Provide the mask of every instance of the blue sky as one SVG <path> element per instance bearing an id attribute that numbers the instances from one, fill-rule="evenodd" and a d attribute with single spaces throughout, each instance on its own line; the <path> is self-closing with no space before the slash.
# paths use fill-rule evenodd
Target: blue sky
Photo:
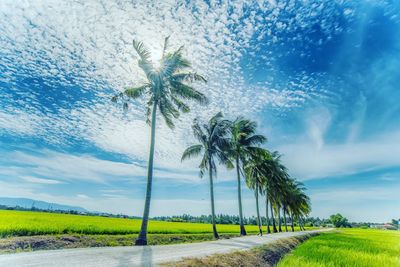
<path id="1" fill-rule="evenodd" d="M 156 60 L 160 55 L 164 36 L 170 35 L 173 48 L 184 44 L 186 56 L 192 60 L 194 69 L 208 78 L 208 83 L 196 87 L 207 94 L 211 101 L 207 108 L 192 104 L 192 112 L 181 117 L 175 130 L 168 129 L 161 119 L 157 129 L 155 181 L 151 215 L 209 214 L 209 196 L 207 179 L 198 178 L 197 161 L 181 163 L 180 159 L 183 149 L 194 142 L 189 128 L 194 117 L 207 118 L 221 109 L 230 119 L 241 114 L 257 121 L 261 132 L 268 137 L 267 148 L 281 151 L 292 175 L 305 183 L 312 200 L 312 216 L 326 217 L 337 211 L 356 221 L 386 221 L 400 216 L 400 15 L 400 4 L 396 1 L 258 1 L 248 3 L 217 1 L 165 1 L 161 4 L 150 1 L 127 2 L 99 1 L 39 1 L 0 1 L 0 196 L 5 197 L 27 197 L 48 201 L 81 206 L 88 209 L 141 216 L 142 211 L 150 128 L 145 124 L 144 107 L 145 99 L 138 100 L 127 113 L 110 102 L 110 97 L 119 90 L 143 82 L 144 78 L 136 64 L 137 58 L 131 45 L 132 38 L 144 41 Z M 220 167 L 215 187 L 218 213 L 238 214 L 234 173 Z M 253 194 L 245 189 L 244 196 L 245 216 L 255 215 Z"/>

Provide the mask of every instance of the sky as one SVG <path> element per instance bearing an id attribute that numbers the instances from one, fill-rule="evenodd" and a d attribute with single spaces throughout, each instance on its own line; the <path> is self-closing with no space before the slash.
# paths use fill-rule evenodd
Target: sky
<path id="1" fill-rule="evenodd" d="M 146 78 L 136 64 L 138 59 L 132 46 L 132 39 L 143 41 L 156 61 L 161 56 L 164 37 L 170 36 L 171 50 L 184 44 L 184 51 L 194 70 L 207 78 L 207 84 L 193 84 L 210 98 L 210 104 L 204 107 L 190 102 L 192 112 L 179 117 L 174 130 L 169 129 L 160 117 L 156 130 L 155 174 L 150 216 L 188 214 L 210 214 L 208 179 L 198 177 L 199 159 L 181 163 L 180 159 L 185 147 L 195 143 L 190 127 L 194 118 L 205 120 L 220 110 L 231 120 L 240 115 L 256 121 L 260 132 L 268 138 L 267 149 L 280 151 L 292 177 L 304 182 L 312 202 L 312 216 L 326 217 L 334 213 L 341 213 L 353 221 L 385 222 L 400 216 L 400 3 L 396 1 L 347 1 L 343 0 L 261 1 L 38 1 L 2 0 L 0 4 L 0 197 L 23 197 L 78 206 L 91 210 L 142 216 L 150 130 L 145 121 L 145 99 L 138 99 L 127 112 L 109 100 L 113 95 L 127 87 L 140 85 Z M 238 213 L 235 173 L 220 166 L 215 182 L 216 212 L 234 215 Z M 252 191 L 243 189 L 244 216 L 255 216 L 255 200 Z"/>

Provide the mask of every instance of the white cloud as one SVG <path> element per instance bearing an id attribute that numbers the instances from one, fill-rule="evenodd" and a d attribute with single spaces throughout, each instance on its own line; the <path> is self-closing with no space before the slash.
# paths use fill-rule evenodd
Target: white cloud
<path id="1" fill-rule="evenodd" d="M 291 86 L 285 89 L 273 88 L 267 84 L 247 84 L 240 61 L 254 34 L 265 22 L 253 12 L 247 13 L 243 10 L 259 10 L 259 4 L 232 3 L 206 4 L 200 1 L 182 4 L 171 1 L 156 4 L 152 1 L 117 3 L 112 1 L 32 2 L 0 2 L 0 16 L 5 19 L 0 21 L 2 63 L 8 74 L 1 78 L 8 84 L 16 87 L 21 98 L 16 109 L 12 94 L 6 94 L 0 116 L 0 130 L 5 130 L 14 134 L 32 135 L 60 145 L 69 143 L 71 137 L 91 142 L 105 150 L 125 154 L 135 160 L 143 161 L 147 160 L 149 129 L 144 122 L 143 101 L 139 101 L 125 117 L 120 107 L 110 106 L 108 89 L 120 90 L 127 86 L 140 83 L 145 78 L 137 65 L 137 58 L 131 44 L 133 37 L 142 40 L 154 54 L 160 54 L 163 37 L 171 35 L 171 46 L 185 45 L 185 54 L 192 60 L 194 69 L 205 75 L 209 82 L 205 85 L 196 85 L 211 99 L 211 104 L 205 108 L 194 105 L 192 113 L 183 115 L 174 131 L 167 128 L 160 118 L 157 131 L 156 162 L 159 166 L 180 166 L 179 158 L 185 146 L 192 142 L 190 127 L 193 118 L 199 114 L 205 119 L 220 110 L 233 115 L 241 114 L 252 116 L 266 106 L 273 106 L 277 108 L 288 108 L 303 103 L 308 97 L 311 88 Z M 29 86 L 34 89 L 28 92 L 17 86 L 16 80 L 40 76 L 49 88 L 59 88 L 61 83 L 65 99 L 52 99 L 52 93 L 39 90 L 50 90 L 32 82 Z M 94 95 L 71 101 L 68 97 L 79 93 L 76 84 Z M 40 96 L 48 93 L 51 106 L 44 105 Z M 271 15 L 268 22 L 273 24 L 281 18 Z M 268 11 L 272 6 L 268 4 L 262 7 Z M 307 20 L 306 17 L 295 16 L 299 20 Z"/>
<path id="2" fill-rule="evenodd" d="M 73 195 L 69 195 L 51 194 L 37 191 L 33 185 L 0 181 L 0 195 L 4 197 L 21 197 L 30 198 L 49 202 L 82 207 L 88 210 L 108 212 L 116 214 L 119 213 L 137 216 L 141 216 L 143 211 L 144 199 L 129 197 L 120 193 L 107 194 L 100 196 L 94 196 L 84 193 L 80 193 Z M 151 216 L 187 214 L 189 213 L 195 215 L 210 214 L 210 207 L 209 196 L 205 195 L 201 200 L 172 197 L 167 199 L 163 198 L 153 198 L 151 204 Z M 218 213 L 229 214 L 237 214 L 238 207 L 236 201 L 236 197 L 234 201 L 217 198 L 215 205 Z M 243 199 L 243 205 L 247 216 L 255 215 L 254 202 L 254 198 Z"/>
<path id="3" fill-rule="evenodd" d="M 19 178 L 23 179 L 23 180 L 31 183 L 44 184 L 62 184 L 63 182 L 58 180 L 50 179 L 39 178 L 30 176 L 23 176 Z"/>
<path id="4" fill-rule="evenodd" d="M 355 186 L 352 188 L 334 188 L 320 190 L 312 192 L 310 196 L 313 203 L 313 209 L 311 215 L 327 218 L 332 214 L 340 213 L 347 217 L 351 221 L 384 222 L 389 221 L 394 218 L 397 218 L 400 211 L 399 207 L 400 203 L 400 197 L 398 197 L 398 193 L 400 190 L 400 184 L 385 185 L 367 187 L 363 186 Z"/>
<path id="5" fill-rule="evenodd" d="M 311 114 L 308 118 L 307 125 L 308 123 L 308 134 L 311 140 L 315 145 L 316 149 L 319 150 L 323 147 L 324 143 L 324 135 L 326 131 L 330 125 L 331 121 L 331 116 L 330 112 L 327 108 L 321 107 L 313 110 L 313 114 Z"/>
<path id="6" fill-rule="evenodd" d="M 21 152 L 4 152 L 2 161 L 3 165 L 0 169 L 0 174 L 13 177 L 20 177 L 26 181 L 34 183 L 45 183 L 52 184 L 61 183 L 65 181 L 82 181 L 108 184 L 117 181 L 128 181 L 134 183 L 140 183 L 146 181 L 140 177 L 145 177 L 147 173 L 147 165 L 141 165 L 134 162 L 130 163 L 100 159 L 90 155 L 75 155 L 47 150 L 36 150 L 35 153 Z M 171 168 L 155 169 L 154 174 L 156 178 L 164 179 L 186 183 L 199 183 L 198 170 L 186 167 L 183 164 L 181 167 Z M 232 174 L 225 171 L 221 168 L 219 181 L 224 181 L 232 179 Z M 62 180 L 55 180 L 56 178 Z"/>
<path id="7" fill-rule="evenodd" d="M 26 113 L 17 109 L 12 109 L 12 113 L 6 113 L 0 110 L 0 129 L 7 132 L 22 134 L 32 135 L 36 135 L 40 129 L 38 129 L 37 125 L 40 117 Z"/>
<path id="8" fill-rule="evenodd" d="M 382 168 L 400 166 L 400 158 L 395 156 L 400 154 L 400 132 L 394 132 L 371 137 L 367 140 L 355 142 L 338 144 L 326 144 L 321 147 L 315 147 L 312 142 L 306 140 L 302 140 L 298 143 L 286 144 L 279 147 L 279 149 L 284 155 L 283 160 L 296 177 L 303 180 L 308 179 L 345 175 L 372 170 Z"/>
<path id="9" fill-rule="evenodd" d="M 90 199 L 90 197 L 84 194 L 77 194 L 77 197 L 80 199 Z"/>

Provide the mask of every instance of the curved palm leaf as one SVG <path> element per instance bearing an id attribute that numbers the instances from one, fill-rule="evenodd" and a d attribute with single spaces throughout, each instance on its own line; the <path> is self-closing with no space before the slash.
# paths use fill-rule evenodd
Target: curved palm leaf
<path id="1" fill-rule="evenodd" d="M 203 146 L 199 144 L 197 145 L 193 145 L 187 148 L 184 152 L 182 156 L 181 161 L 192 158 L 198 156 L 202 152 L 203 148 Z"/>

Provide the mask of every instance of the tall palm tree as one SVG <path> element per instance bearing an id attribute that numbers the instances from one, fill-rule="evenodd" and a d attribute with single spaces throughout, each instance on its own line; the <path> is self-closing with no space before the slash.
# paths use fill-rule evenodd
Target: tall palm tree
<path id="1" fill-rule="evenodd" d="M 196 119 L 192 127 L 194 136 L 200 143 L 189 147 L 185 150 L 182 156 L 182 161 L 196 156 L 203 155 L 199 166 L 200 172 L 200 177 L 203 177 L 205 171 L 209 171 L 210 193 L 211 201 L 212 223 L 214 238 L 218 239 L 219 237 L 216 227 L 215 218 L 214 196 L 213 181 L 213 176 L 215 176 L 217 171 L 216 160 L 226 165 L 231 168 L 232 167 L 228 157 L 225 152 L 229 144 L 229 140 L 227 136 L 229 129 L 229 122 L 223 119 L 223 114 L 219 112 L 211 118 L 207 124 L 201 125 Z"/>
<path id="2" fill-rule="evenodd" d="M 244 161 L 258 148 L 258 146 L 266 141 L 265 137 L 259 134 L 255 134 L 257 126 L 255 122 L 249 120 L 242 117 L 237 117 L 231 124 L 231 131 L 230 129 L 231 137 L 231 144 L 229 154 L 232 159 L 235 163 L 236 170 L 237 174 L 237 180 L 238 202 L 239 208 L 240 230 L 240 235 L 246 235 L 246 231 L 244 226 L 243 217 L 242 205 L 241 192 L 241 180 L 240 176 L 241 170 L 243 166 Z"/>
<path id="3" fill-rule="evenodd" d="M 259 147 L 257 150 L 253 151 L 250 158 L 246 159 L 244 168 L 245 172 L 246 182 L 249 188 L 254 190 L 255 194 L 256 201 L 257 223 L 259 227 L 259 232 L 262 236 L 262 223 L 260 218 L 259 205 L 259 193 L 263 193 L 265 182 L 266 176 L 265 161 L 268 160 L 270 156 L 268 151 Z"/>
<path id="4" fill-rule="evenodd" d="M 270 234 L 271 232 L 270 225 L 269 210 L 268 212 L 269 206 L 269 201 L 268 190 L 268 186 L 266 185 L 267 181 L 267 179 L 265 179 L 264 192 L 265 196 L 266 214 L 266 225 L 267 233 Z"/>
<path id="5" fill-rule="evenodd" d="M 296 217 L 299 221 L 300 230 L 304 228 L 300 222 L 301 217 L 308 215 L 311 210 L 311 206 L 309 197 L 305 193 L 306 189 L 302 183 L 297 181 L 294 179 L 290 179 L 287 185 L 286 204 L 287 210 L 291 220 L 292 224 L 292 231 L 294 231 L 294 220 Z"/>
<path id="6" fill-rule="evenodd" d="M 150 207 L 152 187 L 153 167 L 155 140 L 156 116 L 157 110 L 159 110 L 166 123 L 170 128 L 174 127 L 173 119 L 178 118 L 181 112 L 186 113 L 190 111 L 189 106 L 184 102 L 187 100 L 193 100 L 201 104 L 206 104 L 207 100 L 206 96 L 187 84 L 197 81 L 202 82 L 206 82 L 204 77 L 193 72 L 187 72 L 191 65 L 189 61 L 183 57 L 183 46 L 173 52 L 168 52 L 168 45 L 169 37 L 165 38 L 162 57 L 160 61 L 160 67 L 155 68 L 150 58 L 150 54 L 142 42 L 133 41 L 133 46 L 139 57 L 138 65 L 142 69 L 146 76 L 147 80 L 143 85 L 137 87 L 129 88 L 113 97 L 112 102 L 122 102 L 124 109 L 128 109 L 128 103 L 132 100 L 140 97 L 146 95 L 148 100 L 146 108 L 147 122 L 151 124 L 151 133 L 150 150 L 148 163 L 147 184 L 145 202 L 142 222 L 139 235 L 135 245 L 147 245 L 147 229 Z"/>
<path id="7" fill-rule="evenodd" d="M 264 186 L 265 186 L 266 196 L 270 205 L 271 216 L 272 220 L 273 231 L 274 233 L 278 231 L 276 227 L 276 222 L 274 214 L 278 216 L 278 223 L 279 231 L 281 232 L 280 208 L 282 200 L 283 189 L 285 186 L 285 180 L 287 179 L 288 175 L 286 167 L 282 164 L 280 159 L 281 155 L 276 151 L 271 153 L 270 152 L 270 157 L 265 160 L 266 178 L 267 176 Z"/>
<path id="8" fill-rule="evenodd" d="M 297 217 L 299 222 L 299 226 L 303 229 L 301 230 L 305 230 L 302 218 L 307 217 L 311 210 L 311 206 L 309 197 L 305 194 L 304 189 L 305 188 L 300 188 L 295 196 L 296 198 L 297 204 L 295 210 L 295 217 Z"/>

